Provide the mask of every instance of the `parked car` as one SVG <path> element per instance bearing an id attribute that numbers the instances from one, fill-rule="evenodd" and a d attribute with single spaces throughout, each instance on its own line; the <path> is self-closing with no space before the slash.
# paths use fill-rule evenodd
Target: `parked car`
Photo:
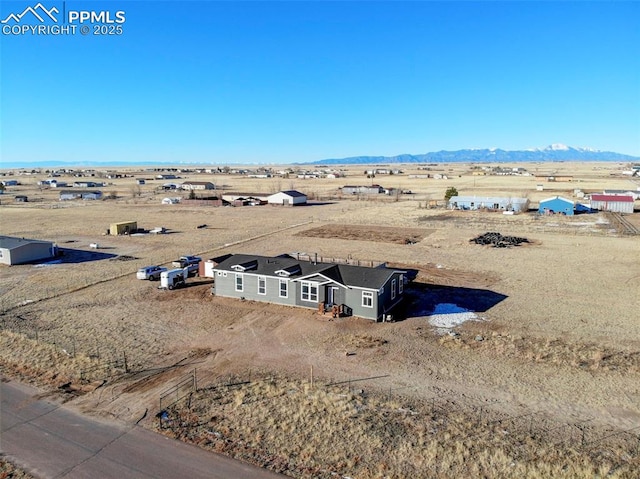
<path id="1" fill-rule="evenodd" d="M 140 268 L 137 272 L 137 279 L 144 280 L 156 281 L 160 279 L 161 273 L 167 271 L 167 268 L 155 265 L 153 266 L 148 266 Z"/>

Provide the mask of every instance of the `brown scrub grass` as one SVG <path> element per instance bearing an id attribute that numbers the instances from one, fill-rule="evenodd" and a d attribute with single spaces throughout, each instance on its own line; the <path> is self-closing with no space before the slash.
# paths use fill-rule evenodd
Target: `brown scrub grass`
<path id="1" fill-rule="evenodd" d="M 91 384 L 95 381 L 100 382 L 112 372 L 110 367 L 96 359 L 80 353 L 74 355 L 56 345 L 29 338 L 22 334 L 4 330 L 0 330 L 0 366 L 7 375 L 29 381 L 41 386 L 52 387 L 64 387 L 77 395 L 95 389 L 97 384 Z"/>
<path id="2" fill-rule="evenodd" d="M 372 394 L 343 385 L 329 386 L 281 377 L 264 377 L 253 381 L 229 380 L 228 386 L 218 383 L 204 387 L 168 410 L 168 417 L 154 426 L 167 435 L 295 477 L 306 478 L 328 477 L 387 478 L 423 477 L 546 478 L 607 477 L 634 478 L 640 463 L 631 443 L 625 443 L 613 451 L 579 447 L 581 443 L 561 435 L 563 428 L 556 425 L 540 429 L 528 419 L 499 418 L 449 402 L 431 403 L 376 393 Z"/>
<path id="3" fill-rule="evenodd" d="M 0 459 L 0 479 L 33 479 L 33 476 L 30 475 L 23 470 L 9 462 L 3 459 Z"/>

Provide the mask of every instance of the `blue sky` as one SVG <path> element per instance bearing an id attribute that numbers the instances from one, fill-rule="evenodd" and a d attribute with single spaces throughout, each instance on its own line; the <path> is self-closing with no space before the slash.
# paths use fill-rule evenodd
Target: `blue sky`
<path id="1" fill-rule="evenodd" d="M 390 155 L 470 148 L 523 149 L 561 143 L 640 156 L 640 3 L 636 2 L 354 1 L 305 2 L 301 1 L 140 1 L 94 0 L 90 2 L 40 0 L 47 9 L 125 11 L 122 35 L 1 35 L 0 40 L 0 147 L 2 165 L 44 161 L 247 163 L 285 163 L 362 155 Z M 1 19 L 38 3 L 4 1 L 0 5 Z"/>

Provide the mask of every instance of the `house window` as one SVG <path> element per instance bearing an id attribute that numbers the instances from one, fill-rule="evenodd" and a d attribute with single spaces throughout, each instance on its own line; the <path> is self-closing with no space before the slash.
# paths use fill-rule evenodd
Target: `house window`
<path id="1" fill-rule="evenodd" d="M 396 279 L 393 279 L 391 283 L 391 298 L 392 300 L 395 299 L 396 295 L 396 283 L 397 283 Z"/>
<path id="2" fill-rule="evenodd" d="M 262 277 L 258 277 L 258 294 L 262 295 L 266 295 L 266 277 L 260 276 Z"/>
<path id="3" fill-rule="evenodd" d="M 236 273 L 235 276 L 235 290 L 241 292 L 243 291 L 243 274 L 239 273 Z"/>
<path id="4" fill-rule="evenodd" d="M 308 282 L 304 280 L 301 284 L 302 288 L 301 289 L 301 298 L 303 301 L 316 302 L 318 301 L 318 287 L 317 283 Z"/>
<path id="5" fill-rule="evenodd" d="M 363 291 L 362 294 L 362 306 L 364 307 L 373 308 L 373 292 L 367 291 Z"/>
<path id="6" fill-rule="evenodd" d="M 398 290 L 399 294 L 401 294 L 403 293 L 404 279 L 404 275 L 401 275 L 399 279 L 399 286 Z"/>
<path id="7" fill-rule="evenodd" d="M 286 280 L 281 280 L 283 279 L 279 280 L 279 297 L 283 298 L 287 298 L 288 296 L 288 281 Z"/>

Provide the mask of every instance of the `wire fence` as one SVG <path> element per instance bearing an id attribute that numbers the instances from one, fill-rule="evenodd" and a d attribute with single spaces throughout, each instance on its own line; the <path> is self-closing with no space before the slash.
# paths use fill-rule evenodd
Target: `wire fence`
<path id="1" fill-rule="evenodd" d="M 408 416 L 416 423 L 428 421 L 434 425 L 431 429 L 435 441 L 444 430 L 448 441 L 458 441 L 471 446 L 474 442 L 484 438 L 489 441 L 501 438 L 508 442 L 514 459 L 526 460 L 543 459 L 537 445 L 577 451 L 595 460 L 605 461 L 620 466 L 631 460 L 637 460 L 640 452 L 640 427 L 622 430 L 597 424 L 593 417 L 562 422 L 545 410 L 516 414 L 502 412 L 501 402 L 497 401 L 484 405 L 471 405 L 435 395 L 417 400 L 413 406 L 399 407 L 395 405 L 407 401 L 406 389 L 418 389 L 418 385 L 385 389 L 379 382 L 392 376 L 386 375 L 314 382 L 313 373 L 310 380 L 299 380 L 300 384 L 305 383 L 314 389 L 332 393 L 336 411 L 354 396 L 367 396 L 364 386 L 386 402 L 387 412 L 397 414 L 404 422 Z M 197 379 L 195 370 L 179 380 L 160 395 L 160 413 L 156 416 L 165 418 L 164 427 L 191 428 L 195 423 L 171 420 L 172 415 L 178 415 L 181 408 L 191 409 L 193 395 L 198 394 L 201 401 L 204 397 L 221 408 L 246 408 L 245 413 L 239 415 L 237 419 L 257 426 L 268 420 L 257 412 L 256 407 L 266 402 L 276 403 L 288 397 L 291 392 L 291 380 L 271 375 L 252 375 L 220 377 L 213 374 Z M 234 392 L 241 388 L 250 388 L 261 383 L 267 383 L 272 386 L 282 385 L 282 392 L 261 396 L 245 392 L 241 404 L 234 400 Z M 372 406 L 361 406 L 361 409 L 385 407 L 374 401 Z M 463 415 L 466 427 L 460 427 L 460 419 Z M 197 422 L 201 419 L 191 419 Z"/>

